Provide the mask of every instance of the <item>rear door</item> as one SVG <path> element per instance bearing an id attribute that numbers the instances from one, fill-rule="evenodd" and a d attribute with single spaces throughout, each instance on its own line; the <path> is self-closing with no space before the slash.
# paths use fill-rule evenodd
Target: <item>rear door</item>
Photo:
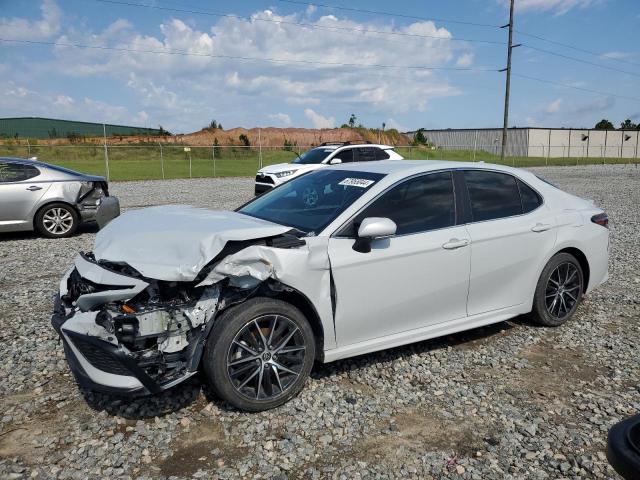
<path id="1" fill-rule="evenodd" d="M 41 198 L 48 188 L 50 184 L 38 182 L 40 172 L 34 165 L 28 165 L 17 162 L 0 161 L 0 226 L 4 225 L 8 226 L 25 222 Z"/>
<path id="2" fill-rule="evenodd" d="M 556 243 L 556 220 L 538 193 L 519 179 L 507 173 L 483 170 L 468 170 L 458 173 L 464 176 L 472 220 L 467 226 L 471 241 L 471 267 L 469 293 L 467 309 L 470 316 L 521 304 L 531 298 L 537 281 L 541 264 Z"/>

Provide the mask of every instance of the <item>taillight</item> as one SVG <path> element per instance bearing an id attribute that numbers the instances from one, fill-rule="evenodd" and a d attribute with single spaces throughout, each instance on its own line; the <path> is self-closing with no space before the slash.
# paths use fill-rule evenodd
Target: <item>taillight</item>
<path id="1" fill-rule="evenodd" d="M 609 228 L 609 222 L 608 215 L 605 213 L 600 213 L 602 214 L 598 214 L 591 217 L 591 221 L 606 228 Z"/>

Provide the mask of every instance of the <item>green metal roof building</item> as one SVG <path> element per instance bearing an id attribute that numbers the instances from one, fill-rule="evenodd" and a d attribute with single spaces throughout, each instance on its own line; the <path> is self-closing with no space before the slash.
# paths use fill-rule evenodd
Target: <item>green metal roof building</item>
<path id="1" fill-rule="evenodd" d="M 106 128 L 106 136 L 147 135 L 160 135 L 167 132 L 162 132 L 158 129 L 128 126 L 108 124 L 97 123 L 34 117 L 20 117 L 18 118 L 0 118 L 0 138 L 64 138 L 70 136 L 91 137 L 103 135 L 103 128 Z"/>

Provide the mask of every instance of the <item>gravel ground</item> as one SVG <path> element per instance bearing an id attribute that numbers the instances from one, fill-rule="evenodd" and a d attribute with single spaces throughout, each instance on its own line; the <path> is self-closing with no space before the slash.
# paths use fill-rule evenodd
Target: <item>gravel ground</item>
<path id="1" fill-rule="evenodd" d="M 604 454 L 606 434 L 610 425 L 640 410 L 638 346 L 640 339 L 639 321 L 640 255 L 639 237 L 640 171 L 626 165 L 535 169 L 538 173 L 566 190 L 594 200 L 606 209 L 611 219 L 612 244 L 609 282 L 587 297 L 572 321 L 559 329 L 537 328 L 521 318 L 493 326 L 317 367 L 301 395 L 280 409 L 258 414 L 234 412 L 211 395 L 197 380 L 161 396 L 137 401 L 120 401 L 112 397 L 81 394 L 70 376 L 61 347 L 49 323 L 51 300 L 60 277 L 79 250 L 90 250 L 96 230 L 89 228 L 65 241 L 41 239 L 27 233 L 0 236 L 0 478 L 102 478 L 106 477 L 285 478 L 615 478 Z M 210 179 L 116 183 L 111 186 L 124 208 L 181 202 L 216 208 L 234 208 L 252 196 L 252 179 Z"/>

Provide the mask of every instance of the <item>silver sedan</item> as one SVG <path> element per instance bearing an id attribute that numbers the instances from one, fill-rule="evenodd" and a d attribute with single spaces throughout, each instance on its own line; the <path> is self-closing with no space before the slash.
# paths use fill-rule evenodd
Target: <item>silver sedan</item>
<path id="1" fill-rule="evenodd" d="M 109 219 L 119 214 L 119 203 L 117 197 L 109 197 L 107 180 L 103 177 L 88 175 L 58 166 L 32 160 L 14 158 L 0 157 L 0 232 L 26 231 L 35 230 L 45 236 L 52 238 L 60 238 L 72 235 L 81 223 L 100 219 L 101 214 Z"/>

